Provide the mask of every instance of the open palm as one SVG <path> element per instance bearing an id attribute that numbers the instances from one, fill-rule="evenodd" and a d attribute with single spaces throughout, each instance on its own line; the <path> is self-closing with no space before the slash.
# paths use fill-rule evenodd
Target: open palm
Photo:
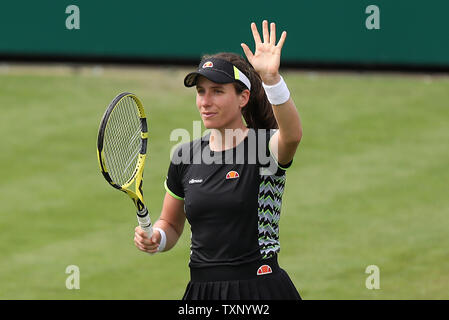
<path id="1" fill-rule="evenodd" d="M 251 28 L 255 44 L 255 50 L 254 55 L 246 44 L 242 43 L 241 45 L 248 60 L 261 77 L 263 82 L 267 84 L 275 84 L 279 79 L 279 71 L 281 52 L 287 34 L 284 30 L 277 45 L 276 44 L 276 28 L 275 23 L 271 23 L 269 32 L 268 27 L 268 23 L 265 19 L 262 24 L 263 42 L 262 41 L 255 23 L 251 23 Z"/>

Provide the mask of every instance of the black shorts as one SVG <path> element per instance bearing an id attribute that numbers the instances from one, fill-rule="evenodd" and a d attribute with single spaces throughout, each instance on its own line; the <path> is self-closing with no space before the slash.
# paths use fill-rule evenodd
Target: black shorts
<path id="1" fill-rule="evenodd" d="M 302 300 L 298 292 L 287 273 L 279 267 L 276 257 L 270 259 L 259 261 L 237 266 L 220 266 L 200 268 L 190 268 L 191 278 L 184 293 L 183 300 Z"/>

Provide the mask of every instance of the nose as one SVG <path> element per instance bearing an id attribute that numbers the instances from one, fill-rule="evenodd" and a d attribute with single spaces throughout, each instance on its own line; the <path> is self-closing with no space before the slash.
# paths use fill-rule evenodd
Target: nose
<path id="1" fill-rule="evenodd" d="M 207 91 L 201 94 L 197 94 L 197 103 L 198 107 L 206 108 L 211 106 L 212 104 L 212 98 L 209 92 Z"/>

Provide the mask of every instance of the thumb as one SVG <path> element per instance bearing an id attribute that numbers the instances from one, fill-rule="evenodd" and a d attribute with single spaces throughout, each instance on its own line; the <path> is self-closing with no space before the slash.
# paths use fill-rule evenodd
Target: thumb
<path id="1" fill-rule="evenodd" d="M 241 43 L 241 46 L 249 62 L 251 62 L 252 58 L 253 58 L 253 54 L 249 48 L 245 43 Z"/>
<path id="2" fill-rule="evenodd" d="M 160 242 L 156 240 L 158 240 L 158 235 L 157 237 L 156 232 L 154 232 L 151 238 L 151 241 L 154 243 L 158 243 Z"/>

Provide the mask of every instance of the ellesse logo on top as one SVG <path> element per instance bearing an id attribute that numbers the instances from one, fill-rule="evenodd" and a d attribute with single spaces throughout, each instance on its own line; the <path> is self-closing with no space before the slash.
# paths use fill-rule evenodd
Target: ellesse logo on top
<path id="1" fill-rule="evenodd" d="M 262 265 L 257 271 L 257 275 L 260 276 L 258 275 L 263 275 L 272 273 L 272 270 L 270 266 L 268 265 Z"/>
<path id="2" fill-rule="evenodd" d="M 213 63 L 210 61 L 206 62 L 205 62 L 202 67 L 203 68 L 211 68 L 213 67 Z"/>
<path id="3" fill-rule="evenodd" d="M 234 179 L 239 178 L 239 173 L 235 171 L 229 171 L 226 175 L 226 177 L 227 181 L 229 179 Z"/>

